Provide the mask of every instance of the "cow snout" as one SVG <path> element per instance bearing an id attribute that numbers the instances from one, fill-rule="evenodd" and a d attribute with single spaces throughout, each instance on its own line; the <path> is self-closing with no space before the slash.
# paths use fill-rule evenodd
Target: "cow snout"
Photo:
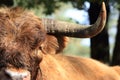
<path id="1" fill-rule="evenodd" d="M 13 80 L 30 80 L 30 72 L 26 70 L 16 70 L 12 69 L 8 69 L 4 71 L 7 73 L 5 74 L 8 74 L 11 78 Z"/>

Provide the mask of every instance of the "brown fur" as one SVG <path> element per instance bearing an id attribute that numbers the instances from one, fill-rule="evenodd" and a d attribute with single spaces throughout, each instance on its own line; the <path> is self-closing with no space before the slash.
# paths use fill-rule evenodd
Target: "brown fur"
<path id="1" fill-rule="evenodd" d="M 6 67 L 8 68 L 12 66 L 14 67 L 12 68 L 20 68 L 29 70 L 31 72 L 32 80 L 34 80 L 36 76 L 38 68 L 39 68 L 39 64 L 42 58 L 41 53 L 40 55 L 36 52 L 39 52 L 40 49 L 42 53 L 45 54 L 53 54 L 61 52 L 65 46 L 65 38 L 61 36 L 62 37 L 57 36 L 47 35 L 45 29 L 44 31 L 44 27 L 42 25 L 41 20 L 30 12 L 25 11 L 19 8 L 9 8 L 11 9 L 6 8 L 2 8 L 1 10 L 0 8 L 0 68 L 2 69 Z"/>
<path id="2" fill-rule="evenodd" d="M 120 76 L 120 66 L 115 66 L 111 67 L 115 70 L 116 70 L 116 71 Z"/>
<path id="3" fill-rule="evenodd" d="M 31 72 L 31 80 L 34 80 L 36 76 L 37 72 L 37 70 L 39 67 L 38 63 L 39 64 L 41 60 L 41 56 L 39 56 L 35 53 L 39 50 L 39 46 L 45 39 L 45 37 L 46 33 L 43 27 L 41 27 L 42 25 L 39 19 L 31 13 L 29 13 L 20 9 L 16 8 L 10 8 L 12 9 L 5 8 L 0 11 L 0 69 L 7 68 L 11 68 L 9 67 L 13 66 L 13 68 L 18 68 L 26 69 Z"/>
<path id="4" fill-rule="evenodd" d="M 118 72 L 118 67 L 117 69 L 109 67 L 101 63 L 91 59 L 82 58 L 78 57 L 67 56 L 60 54 L 56 54 L 59 53 L 63 50 L 66 45 L 67 40 L 66 37 L 59 35 L 48 35 L 44 29 L 44 27 L 42 24 L 41 20 L 30 12 L 25 11 L 19 8 L 13 8 L 7 9 L 9 8 L 2 8 L 4 9 L 0 9 L 0 76 L 5 75 L 2 79 L 6 78 L 11 77 L 6 75 L 4 70 L 11 68 L 28 70 L 31 74 L 31 80 L 57 80 L 120 80 L 120 76 Z"/>
<path id="5" fill-rule="evenodd" d="M 42 74 L 43 80 L 118 80 L 120 79 L 120 75 L 112 68 L 105 65 L 97 61 L 91 59 L 78 57 L 67 56 L 59 54 L 55 55 L 47 54 L 49 55 L 44 55 L 42 62 L 40 64 Z"/>

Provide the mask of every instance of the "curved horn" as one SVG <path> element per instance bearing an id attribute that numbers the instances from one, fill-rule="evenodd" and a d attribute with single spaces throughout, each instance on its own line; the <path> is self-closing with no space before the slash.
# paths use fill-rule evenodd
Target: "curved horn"
<path id="1" fill-rule="evenodd" d="M 46 28 L 47 32 L 47 33 L 52 34 L 58 34 L 70 37 L 83 38 L 88 38 L 92 37 L 96 35 L 102 31 L 105 25 L 106 21 L 106 9 L 105 4 L 103 1 L 102 6 L 99 16 L 97 20 L 94 24 L 85 26 L 86 25 L 82 25 L 70 23 L 61 21 L 58 21 L 50 19 L 42 19 L 43 26 Z"/>

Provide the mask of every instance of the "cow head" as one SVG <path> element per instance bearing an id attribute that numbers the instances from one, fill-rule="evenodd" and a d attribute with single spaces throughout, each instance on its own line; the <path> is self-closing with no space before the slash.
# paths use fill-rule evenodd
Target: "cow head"
<path id="1" fill-rule="evenodd" d="M 36 80 L 38 74 L 39 76 L 41 72 L 37 71 L 40 69 L 39 65 L 42 60 L 43 57 L 42 56 L 46 54 L 55 54 L 60 52 L 65 46 L 65 42 L 66 40 L 64 36 L 81 38 L 85 38 L 92 37 L 96 35 L 100 32 L 101 32 L 105 24 L 106 18 L 106 12 L 104 2 L 102 8 L 102 9 L 98 18 L 95 24 L 87 26 L 86 26 L 75 24 L 59 21 L 54 20 L 50 19 L 40 19 L 32 14 L 32 13 L 25 11 L 21 10 L 23 9 L 13 8 L 9 8 L 11 9 L 5 8 L 0 10 L 0 76 L 7 78 L 3 80 Z"/>

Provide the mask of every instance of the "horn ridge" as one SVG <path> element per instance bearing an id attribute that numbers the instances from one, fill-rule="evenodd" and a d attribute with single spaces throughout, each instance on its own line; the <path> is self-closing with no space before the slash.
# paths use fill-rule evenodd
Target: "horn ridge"
<path id="1" fill-rule="evenodd" d="M 95 23 L 91 25 L 83 25 L 71 23 L 62 21 L 59 21 L 51 19 L 43 18 L 42 21 L 43 25 L 45 28 L 48 34 L 57 34 L 70 37 L 83 38 L 90 38 L 100 33 L 103 29 L 105 25 L 106 21 L 106 9 L 105 4 L 103 1 L 102 4 L 101 10 L 97 19 Z"/>

